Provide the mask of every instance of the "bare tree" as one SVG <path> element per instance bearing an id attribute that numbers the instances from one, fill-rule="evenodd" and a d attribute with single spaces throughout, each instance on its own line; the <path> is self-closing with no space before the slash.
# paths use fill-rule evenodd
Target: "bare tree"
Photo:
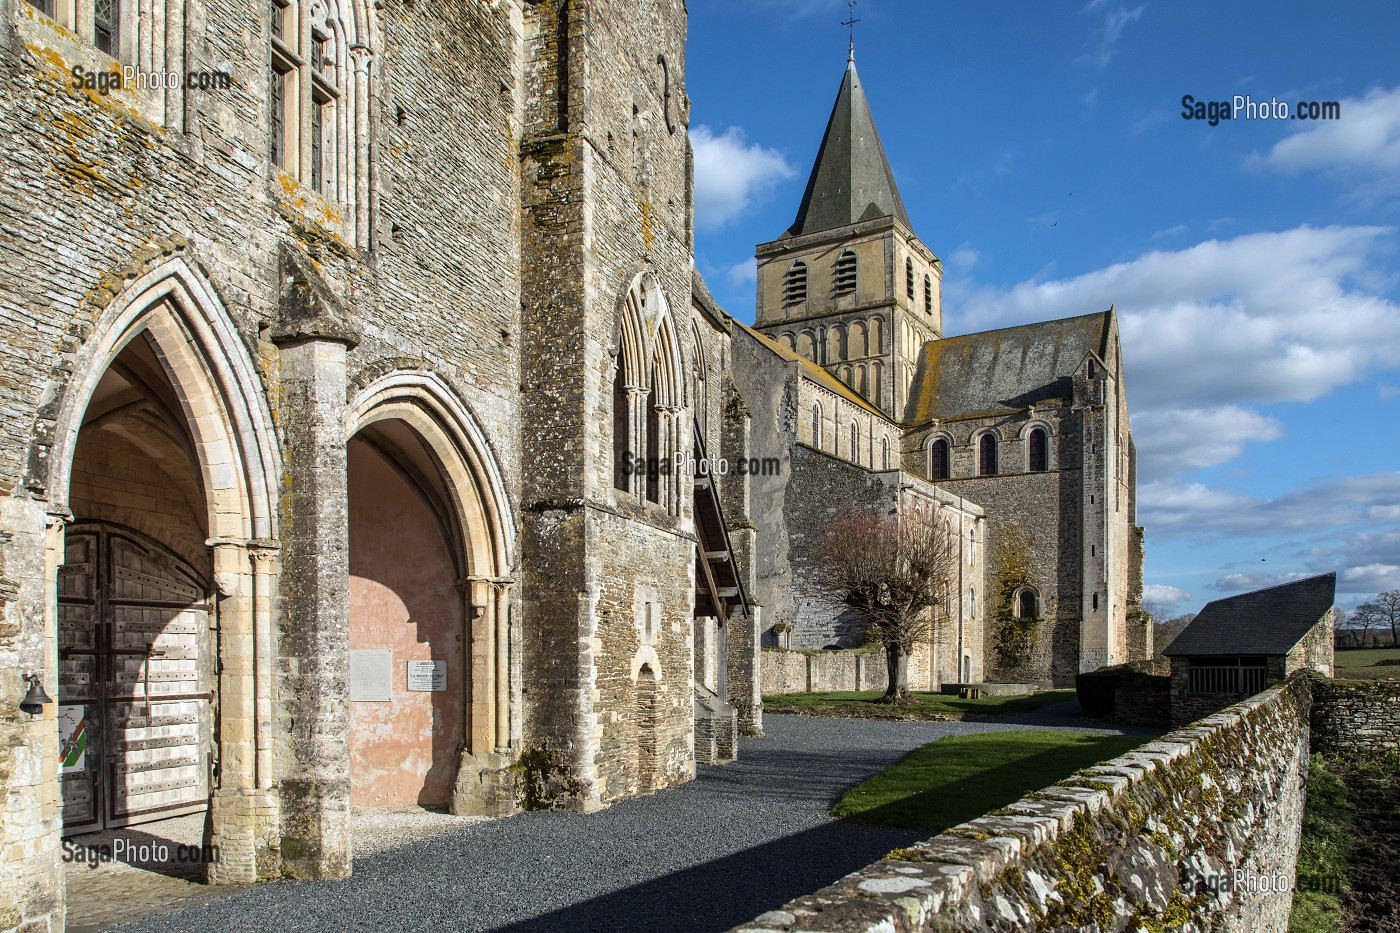
<path id="1" fill-rule="evenodd" d="M 888 675 L 887 691 L 881 701 L 895 704 L 909 702 L 908 661 L 916 642 L 926 634 L 936 607 L 946 607 L 958 561 L 953 536 L 936 502 L 927 507 L 905 512 L 855 508 L 838 515 L 824 532 L 819 549 L 826 573 L 820 576 L 822 588 L 864 616 L 873 638 L 881 643 L 885 651 Z"/>
<path id="2" fill-rule="evenodd" d="M 1400 647 L 1400 590 L 1393 590 L 1380 593 L 1372 600 L 1358 605 L 1352 613 L 1353 622 L 1368 631 L 1372 628 L 1389 627 L 1392 637 L 1392 646 Z"/>

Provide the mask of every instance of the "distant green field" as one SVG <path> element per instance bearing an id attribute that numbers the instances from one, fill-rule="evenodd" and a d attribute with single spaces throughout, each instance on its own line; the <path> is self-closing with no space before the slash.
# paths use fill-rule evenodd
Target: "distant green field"
<path id="1" fill-rule="evenodd" d="M 947 737 L 918 749 L 907 758 L 850 790 L 832 810 L 834 815 L 867 823 L 903 827 L 935 833 L 1021 799 L 1026 794 L 1072 776 L 1074 772 L 1134 749 L 1150 739 L 1140 736 L 1119 736 L 1070 731 L 1040 731 L 1016 730 Z"/>
<path id="2" fill-rule="evenodd" d="M 1370 679 L 1400 679 L 1400 648 L 1368 648 L 1358 649 L 1338 650 L 1334 652 L 1334 660 L 1337 676 L 1342 678 L 1353 677 L 1362 677 Z"/>

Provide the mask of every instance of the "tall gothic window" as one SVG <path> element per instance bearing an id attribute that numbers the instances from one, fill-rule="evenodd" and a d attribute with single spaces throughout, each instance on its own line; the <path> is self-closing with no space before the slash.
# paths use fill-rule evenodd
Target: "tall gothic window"
<path id="1" fill-rule="evenodd" d="M 812 443 L 815 448 L 820 449 L 822 444 L 822 412 L 819 404 L 814 403 L 811 410 L 811 423 Z"/>
<path id="2" fill-rule="evenodd" d="M 784 304 L 789 307 L 807 301 L 807 283 L 808 271 L 807 264 L 801 260 L 797 260 L 790 266 L 785 275 L 784 288 Z"/>
<path id="3" fill-rule="evenodd" d="M 979 474 L 984 476 L 997 474 L 998 470 L 997 459 L 997 445 L 995 436 L 989 432 L 981 436 L 979 440 Z"/>
<path id="4" fill-rule="evenodd" d="M 1048 470 L 1048 443 L 1046 431 L 1040 428 L 1035 428 L 1030 433 L 1028 441 L 1028 469 L 1033 472 L 1039 472 Z"/>
<path id="5" fill-rule="evenodd" d="M 929 480 L 941 480 L 950 478 L 950 468 L 949 445 L 947 440 L 943 438 L 937 438 L 929 447 Z"/>
<path id="6" fill-rule="evenodd" d="M 850 455 L 852 462 L 860 463 L 859 450 L 859 431 L 858 424 L 852 420 L 850 427 Z"/>
<path id="7" fill-rule="evenodd" d="M 268 0 L 270 27 L 269 158 L 279 170 L 322 196 L 347 208 L 346 217 L 353 220 L 356 237 L 369 237 L 367 146 L 361 141 L 359 128 L 369 108 L 373 59 L 363 42 L 364 23 L 357 23 L 348 0 Z"/>
<path id="8" fill-rule="evenodd" d="M 298 81 L 301 62 L 298 52 L 298 8 L 285 0 L 271 0 L 270 8 L 272 40 L 270 73 L 271 99 L 271 160 L 276 167 L 294 176 L 299 174 L 299 135 Z"/>
<path id="9" fill-rule="evenodd" d="M 933 288 L 931 275 L 926 274 L 924 278 L 924 309 L 927 313 L 931 313 L 933 308 Z"/>
<path id="10" fill-rule="evenodd" d="M 890 446 L 888 437 L 882 437 L 882 470 L 890 470 Z"/>
<path id="11" fill-rule="evenodd" d="M 625 374 L 624 360 L 620 352 L 615 367 L 613 387 L 613 461 L 614 488 L 625 491 L 629 489 L 628 457 L 629 449 L 629 405 Z"/>
<path id="12" fill-rule="evenodd" d="M 915 296 L 915 275 L 913 263 L 911 258 L 906 258 L 905 270 L 906 276 L 906 287 L 907 297 L 912 300 Z"/>
<path id="13" fill-rule="evenodd" d="M 838 256 L 835 266 L 835 292 L 837 296 L 855 294 L 857 287 L 858 260 L 854 251 L 847 249 Z"/>
<path id="14" fill-rule="evenodd" d="M 118 52 L 117 43 L 120 14 L 119 0 L 94 0 L 93 7 L 93 41 L 98 48 L 109 55 L 116 56 Z"/>

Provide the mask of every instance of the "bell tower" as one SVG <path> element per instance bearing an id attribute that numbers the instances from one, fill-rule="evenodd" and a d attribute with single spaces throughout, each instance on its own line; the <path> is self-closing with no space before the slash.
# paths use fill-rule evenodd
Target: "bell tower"
<path id="1" fill-rule="evenodd" d="M 917 238 L 903 204 L 856 69 L 852 52 L 794 224 L 781 237 L 757 247 L 756 329 L 823 367 L 894 419 L 902 419 L 921 349 L 927 341 L 941 338 L 941 261 Z"/>

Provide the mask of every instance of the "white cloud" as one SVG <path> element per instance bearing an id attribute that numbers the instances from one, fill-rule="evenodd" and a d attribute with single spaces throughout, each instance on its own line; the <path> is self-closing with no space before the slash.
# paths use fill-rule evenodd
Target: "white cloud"
<path id="1" fill-rule="evenodd" d="M 1224 537 L 1261 538 L 1298 534 L 1327 535 L 1346 528 L 1375 529 L 1386 522 L 1400 501 L 1400 472 L 1381 472 L 1327 480 L 1294 489 L 1271 499 L 1246 496 L 1197 483 L 1152 482 L 1140 487 L 1139 496 L 1144 522 L 1157 537 L 1212 539 Z M 1359 565 L 1376 561 L 1377 555 L 1366 557 L 1361 549 L 1340 562 Z M 1391 545 L 1400 564 L 1400 534 Z"/>
<path id="2" fill-rule="evenodd" d="M 1238 457 L 1247 443 L 1275 440 L 1283 436 L 1283 426 L 1276 420 L 1234 405 L 1212 407 L 1150 410 L 1134 416 L 1134 438 L 1137 446 L 1141 471 L 1147 476 L 1168 476 L 1179 471 L 1205 468 L 1225 463 Z"/>
<path id="3" fill-rule="evenodd" d="M 745 286 L 754 286 L 756 282 L 756 263 L 754 259 L 749 258 L 733 264 L 724 272 L 725 280 L 731 288 L 737 288 Z"/>
<path id="4" fill-rule="evenodd" d="M 1276 574 L 1261 572 L 1253 573 L 1237 573 L 1227 574 L 1211 584 L 1211 588 L 1231 594 L 1258 590 L 1304 578 L 1313 575 L 1305 572 L 1288 572 Z"/>
<path id="5" fill-rule="evenodd" d="M 1089 44 L 1090 49 L 1076 60 L 1100 69 L 1105 68 L 1116 54 L 1118 44 L 1126 27 L 1141 17 L 1145 10 L 1145 6 L 1130 8 L 1110 0 L 1091 0 L 1080 12 L 1099 14 L 1102 18 Z"/>
<path id="6" fill-rule="evenodd" d="M 1248 163 L 1291 174 L 1314 169 L 1335 172 L 1364 179 L 1359 194 L 1400 194 L 1396 179 L 1400 169 L 1400 87 L 1390 89 L 1374 89 L 1361 99 L 1350 98 L 1341 100 L 1340 119 L 1320 122 L 1291 121 L 1301 128 L 1274 145 L 1266 155 L 1253 155 Z"/>
<path id="7" fill-rule="evenodd" d="M 1373 290 L 1385 280 L 1373 258 L 1394 245 L 1393 227 L 1301 227 L 1279 232 L 1254 233 L 1224 240 L 1209 240 L 1181 250 L 1154 250 L 1130 260 L 1067 279 L 1034 278 L 1007 289 L 970 287 L 949 318 L 949 333 L 1086 313 L 1117 304 L 1137 441 L 1147 455 L 1142 476 L 1145 481 L 1164 479 L 1161 468 L 1226 462 L 1248 443 L 1278 438 L 1278 424 L 1250 409 L 1251 405 L 1315 399 L 1372 371 L 1393 367 L 1400 356 L 1400 306 Z M 1163 449 L 1146 428 L 1153 423 L 1173 433 L 1172 443 L 1200 444 L 1200 450 L 1181 448 L 1176 462 L 1157 456 Z M 1234 447 L 1224 446 L 1230 429 L 1237 432 Z"/>
<path id="8" fill-rule="evenodd" d="M 716 229 L 736 218 L 780 182 L 793 176 L 796 170 L 781 153 L 758 144 L 747 144 L 742 128 L 730 126 L 720 135 L 706 125 L 697 125 L 689 130 L 695 158 L 696 225 L 706 229 Z"/>
<path id="9" fill-rule="evenodd" d="M 1145 584 L 1143 598 L 1146 603 L 1164 607 L 1175 607 L 1187 603 L 1191 600 L 1191 593 L 1175 586 L 1160 584 Z"/>

